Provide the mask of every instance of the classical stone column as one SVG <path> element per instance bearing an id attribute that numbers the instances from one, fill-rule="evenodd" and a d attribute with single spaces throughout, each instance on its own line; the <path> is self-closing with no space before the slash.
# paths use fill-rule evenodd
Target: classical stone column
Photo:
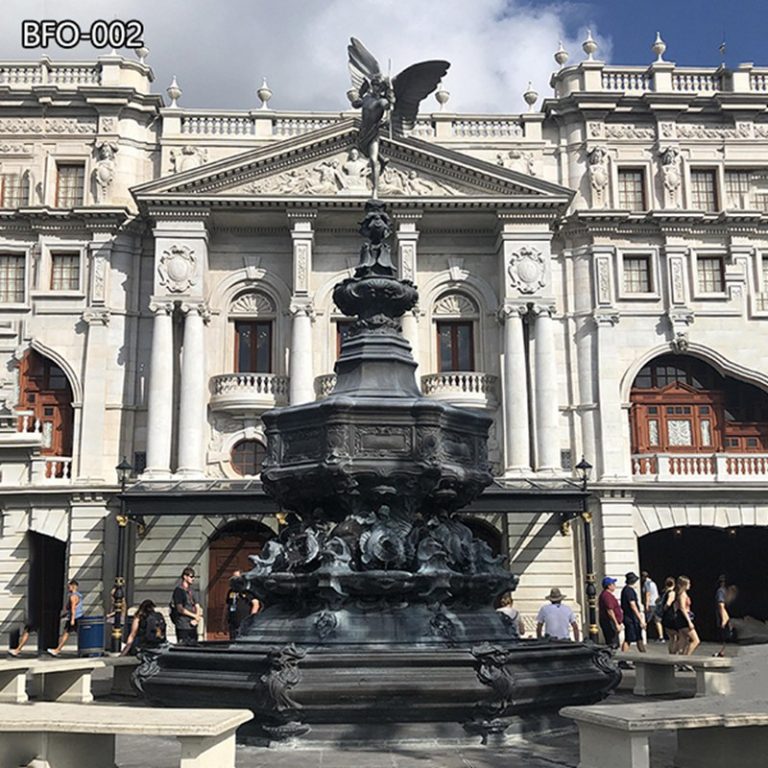
<path id="1" fill-rule="evenodd" d="M 107 381 L 107 363 L 108 349 L 107 330 L 110 320 L 110 311 L 103 307 L 91 307 L 84 311 L 82 317 L 87 326 L 86 357 L 83 381 L 83 401 L 80 424 L 79 457 L 77 469 L 73 477 L 80 479 L 103 479 L 107 477 L 105 473 L 105 446 L 104 442 Z"/>
<path id="2" fill-rule="evenodd" d="M 156 477 L 169 477 L 170 467 L 173 415 L 173 333 L 172 324 L 173 300 L 163 299 L 150 302 L 150 309 L 154 314 L 154 322 L 150 363 L 148 394 L 147 435 L 147 465 L 144 475 L 149 478 Z"/>
<path id="3" fill-rule="evenodd" d="M 397 243 L 398 256 L 397 261 L 398 277 L 415 283 L 417 274 L 417 246 L 419 235 L 416 225 L 421 216 L 420 212 L 406 217 L 398 216 Z M 419 337 L 418 308 L 405 313 L 402 317 L 402 328 L 403 334 L 410 344 L 414 360 L 419 363 Z"/>
<path id="4" fill-rule="evenodd" d="M 532 309 L 536 318 L 534 326 L 535 350 L 535 364 L 534 393 L 536 424 L 537 471 L 555 472 L 560 469 L 559 415 L 556 358 L 552 315 L 554 308 L 547 305 L 537 305 Z"/>
<path id="5" fill-rule="evenodd" d="M 202 477 L 204 473 L 204 452 L 205 418 L 207 401 L 206 392 L 206 374 L 204 340 L 204 322 L 208 316 L 208 309 L 203 302 L 187 302 L 182 304 L 181 309 L 185 314 L 181 370 L 178 434 L 178 451 L 177 474 L 186 477 Z"/>
<path id="6" fill-rule="evenodd" d="M 505 473 L 516 473 L 530 471 L 530 463 L 529 409 L 523 317 L 528 311 L 526 306 L 503 306 L 499 312 L 503 325 L 503 348 L 504 352 L 503 375 L 504 386 L 503 397 L 505 455 Z"/>
<path id="7" fill-rule="evenodd" d="M 315 399 L 314 387 L 312 337 L 313 309 L 309 303 L 293 303 L 290 309 L 292 316 L 290 366 L 289 397 L 292 405 L 313 401 Z"/>
<path id="8" fill-rule="evenodd" d="M 315 397 L 314 390 L 314 360 L 312 332 L 313 310 L 310 280 L 312 272 L 312 263 L 314 236 L 313 223 L 316 214 L 311 210 L 289 215 L 289 221 L 293 222 L 291 234 L 293 245 L 293 284 L 290 310 L 292 317 L 290 354 L 289 361 L 289 398 L 292 405 L 313 401 Z"/>

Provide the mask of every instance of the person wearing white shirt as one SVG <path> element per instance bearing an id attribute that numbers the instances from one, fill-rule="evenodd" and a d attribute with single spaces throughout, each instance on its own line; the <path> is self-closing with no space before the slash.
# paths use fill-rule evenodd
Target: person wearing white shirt
<path id="1" fill-rule="evenodd" d="M 570 630 L 572 627 L 574 640 L 578 642 L 580 635 L 579 625 L 575 615 L 569 607 L 563 604 L 564 596 L 558 588 L 552 588 L 546 598 L 549 602 L 543 605 L 538 612 L 536 633 L 537 639 L 546 636 L 556 639 L 570 640 Z"/>

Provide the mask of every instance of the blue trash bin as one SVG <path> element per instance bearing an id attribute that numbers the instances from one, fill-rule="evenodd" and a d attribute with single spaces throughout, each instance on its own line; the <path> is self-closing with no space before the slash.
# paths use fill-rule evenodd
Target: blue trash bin
<path id="1" fill-rule="evenodd" d="M 104 654 L 105 644 L 105 621 L 103 616 L 88 616 L 80 618 L 78 626 L 78 655 L 82 657 L 99 657 Z"/>

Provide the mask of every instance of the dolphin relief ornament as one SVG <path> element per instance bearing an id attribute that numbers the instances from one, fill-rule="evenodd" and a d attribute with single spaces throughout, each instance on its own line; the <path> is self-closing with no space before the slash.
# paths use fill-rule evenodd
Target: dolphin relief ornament
<path id="1" fill-rule="evenodd" d="M 441 60 L 431 60 L 412 65 L 391 79 L 381 73 L 378 62 L 359 40 L 353 37 L 348 47 L 349 67 L 353 87 L 348 93 L 352 106 L 361 109 L 361 124 L 357 140 L 358 150 L 369 159 L 373 198 L 377 198 L 379 176 L 386 166 L 387 160 L 379 154 L 379 132 L 381 127 L 388 124 L 391 134 L 400 135 L 414 127 L 420 102 L 435 90 L 450 66 L 449 62 Z"/>

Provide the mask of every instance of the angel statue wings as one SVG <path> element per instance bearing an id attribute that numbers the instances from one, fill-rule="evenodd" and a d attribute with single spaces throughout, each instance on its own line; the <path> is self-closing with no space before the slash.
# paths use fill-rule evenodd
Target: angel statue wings
<path id="1" fill-rule="evenodd" d="M 377 197 L 379 176 L 388 161 L 379 154 L 379 128 L 389 123 L 392 132 L 398 135 L 414 127 L 420 102 L 435 89 L 450 67 L 449 61 L 433 60 L 417 63 L 405 69 L 392 79 L 382 74 L 378 62 L 359 40 L 353 37 L 348 47 L 349 69 L 353 85 L 352 106 L 361 109 L 361 123 L 357 143 L 360 152 L 369 158 L 373 197 Z"/>

